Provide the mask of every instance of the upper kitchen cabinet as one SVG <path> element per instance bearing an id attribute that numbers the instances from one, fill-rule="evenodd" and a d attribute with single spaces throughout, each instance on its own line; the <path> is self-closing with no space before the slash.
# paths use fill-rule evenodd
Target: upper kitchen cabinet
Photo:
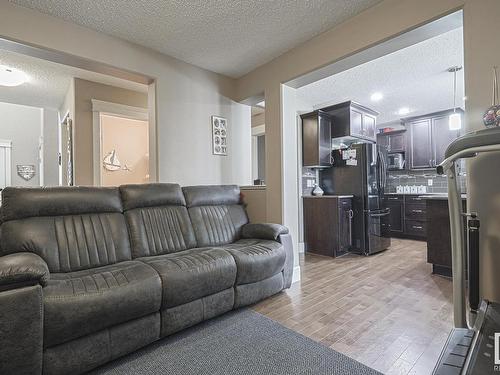
<path id="1" fill-rule="evenodd" d="M 410 151 L 409 160 L 410 169 L 433 169 L 444 160 L 444 154 L 449 144 L 460 135 L 460 130 L 449 130 L 449 116 L 453 111 L 449 110 L 423 116 L 408 118 L 404 120 L 409 133 L 408 142 L 408 147 Z M 462 115 L 464 111 L 458 110 Z"/>
<path id="2" fill-rule="evenodd" d="M 313 112 L 301 115 L 302 123 L 302 140 L 303 150 L 302 148 L 303 164 L 304 167 L 330 167 L 332 163 L 331 158 L 331 117 L 323 111 L 318 110 Z"/>
<path id="3" fill-rule="evenodd" d="M 352 101 L 348 101 L 343 103 L 338 104 L 321 109 L 330 115 L 332 123 L 332 138 L 342 138 L 348 140 L 357 140 L 362 139 L 374 142 L 376 141 L 376 119 L 379 113 Z"/>
<path id="4" fill-rule="evenodd" d="M 406 130 L 399 130 L 386 133 L 379 133 L 377 136 L 377 144 L 381 145 L 386 147 L 388 152 L 406 152 Z"/>

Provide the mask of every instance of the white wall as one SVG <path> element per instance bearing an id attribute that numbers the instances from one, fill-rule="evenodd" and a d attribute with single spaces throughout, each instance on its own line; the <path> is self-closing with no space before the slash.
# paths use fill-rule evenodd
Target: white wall
<path id="1" fill-rule="evenodd" d="M 42 109 L 39 108 L 0 102 L 0 139 L 12 141 L 11 165 L 12 175 L 11 186 L 35 186 L 39 185 L 40 170 L 39 169 L 39 140 L 41 135 L 42 123 Z M 36 175 L 31 180 L 26 181 L 17 175 L 17 165 L 34 165 L 36 170 Z"/>
<path id="2" fill-rule="evenodd" d="M 244 128 L 250 121 L 239 114 L 245 112 L 247 107 L 226 99 L 233 96 L 234 80 L 202 69 L 143 47 L 34 11 L 14 5 L 8 2 L 0 2 L 0 36 L 63 52 L 106 64 L 129 71 L 141 73 L 156 79 L 157 133 L 158 145 L 159 181 L 176 182 L 183 185 L 208 183 L 237 182 L 245 180 L 251 173 L 250 167 L 242 166 L 246 171 L 233 171 L 238 162 L 239 155 L 235 154 L 228 156 L 228 160 L 235 159 L 225 163 L 223 169 L 220 157 L 213 156 L 211 152 L 210 123 L 210 116 L 215 115 L 233 118 L 231 126 Z M 20 25 L 36 25 L 36 27 L 20 27 Z"/>

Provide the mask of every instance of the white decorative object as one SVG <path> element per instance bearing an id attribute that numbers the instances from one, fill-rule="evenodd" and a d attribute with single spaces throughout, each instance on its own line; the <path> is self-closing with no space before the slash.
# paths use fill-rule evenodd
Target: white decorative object
<path id="1" fill-rule="evenodd" d="M 116 171 L 120 170 L 131 171 L 129 167 L 125 165 L 122 167 L 120 162 L 116 154 L 116 150 L 113 149 L 113 150 L 106 155 L 103 160 L 103 166 L 106 170 L 111 171 Z"/>
<path id="2" fill-rule="evenodd" d="M 315 186 L 312 192 L 312 195 L 317 196 L 323 196 L 324 192 L 318 184 L 315 184 Z"/>
<path id="3" fill-rule="evenodd" d="M 28 181 L 32 179 L 36 174 L 36 170 L 35 165 L 17 165 L 17 172 L 18 176 L 19 176 L 26 181 Z"/>
<path id="4" fill-rule="evenodd" d="M 227 156 L 228 138 L 227 139 L 228 126 L 227 119 L 221 117 L 215 116 L 211 116 L 212 124 L 212 145 L 213 145 L 212 149 L 214 155 L 220 155 Z"/>

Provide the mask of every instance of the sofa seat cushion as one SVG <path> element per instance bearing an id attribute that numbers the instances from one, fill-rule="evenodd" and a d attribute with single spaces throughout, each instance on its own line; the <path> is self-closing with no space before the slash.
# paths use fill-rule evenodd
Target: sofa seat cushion
<path id="1" fill-rule="evenodd" d="M 99 331 L 106 328 L 159 311 L 161 304 L 161 281 L 156 271 L 146 264 L 136 261 L 128 261 L 112 265 L 69 273 L 60 273 L 52 274 L 47 286 L 43 288 L 44 300 L 44 346 L 48 347 Z"/>
<path id="2" fill-rule="evenodd" d="M 184 304 L 221 291 L 234 286 L 236 277 L 236 265 L 233 257 L 225 250 L 214 248 L 198 248 L 159 256 L 139 258 L 155 269 L 160 275 L 163 286 L 163 297 L 162 308 L 168 308 Z"/>
<path id="3" fill-rule="evenodd" d="M 271 240 L 249 239 L 242 239 L 231 244 L 225 245 L 222 248 L 228 251 L 235 259 L 237 267 L 237 285 L 257 282 L 268 278 L 275 275 L 283 270 L 286 256 L 285 250 L 282 244 L 276 241 Z"/>

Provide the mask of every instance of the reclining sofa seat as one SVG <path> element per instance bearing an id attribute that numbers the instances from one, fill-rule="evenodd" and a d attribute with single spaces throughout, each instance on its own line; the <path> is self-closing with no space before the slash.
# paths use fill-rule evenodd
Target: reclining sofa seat
<path id="1" fill-rule="evenodd" d="M 119 188 L 50 188 L 44 189 L 8 188 L 3 191 L 3 206 L 0 212 L 0 373 L 41 374 L 76 374 L 82 373 L 172 333 L 235 308 L 256 302 L 290 286 L 293 268 L 292 242 L 286 228 L 276 224 L 249 224 L 237 186 L 201 186 L 181 188 L 176 184 L 124 185 Z"/>
<path id="2" fill-rule="evenodd" d="M 39 374 L 42 366 L 44 374 L 77 374 L 130 352 L 159 338 L 160 326 L 161 282 L 157 272 L 142 262 L 132 260 L 129 238 L 118 188 L 41 188 L 6 188 L 3 192 L 1 216 L 1 254 L 6 256 L 0 258 L 0 285 L 9 283 L 9 276 L 31 286 L 0 293 L 0 324 L 3 329 L 7 326 L 7 334 L 0 338 L 0 362 L 13 370 L 2 373 Z M 26 306 L 26 298 L 37 302 L 38 306 Z M 17 350 L 4 350 L 14 343 L 18 345 Z M 27 323 L 34 326 L 32 330 L 24 330 Z M 9 309 L 3 310 L 4 303 L 8 303 Z"/>
<path id="3" fill-rule="evenodd" d="M 146 185 L 129 185 L 120 187 L 124 204 L 125 214 L 129 228 L 134 257 L 155 269 L 161 278 L 163 286 L 161 312 L 161 335 L 165 336 L 202 321 L 231 310 L 234 304 L 234 285 L 237 271 L 234 259 L 227 251 L 213 247 L 198 248 L 194 231 L 180 186 L 176 184 L 148 184 Z"/>
<path id="4" fill-rule="evenodd" d="M 291 247 L 291 243 L 286 242 L 289 238 L 284 239 L 284 244 L 277 241 L 280 234 L 288 234 L 286 228 L 279 225 L 265 224 L 248 224 L 248 218 L 242 203 L 238 186 L 226 185 L 224 186 L 198 186 L 184 187 L 183 191 L 199 247 L 218 247 L 230 253 L 235 260 L 237 268 L 237 273 L 235 289 L 235 302 L 234 307 L 249 305 L 289 287 L 291 283 L 291 266 L 288 262 L 293 262 L 293 257 L 287 254 L 287 247 Z"/>

